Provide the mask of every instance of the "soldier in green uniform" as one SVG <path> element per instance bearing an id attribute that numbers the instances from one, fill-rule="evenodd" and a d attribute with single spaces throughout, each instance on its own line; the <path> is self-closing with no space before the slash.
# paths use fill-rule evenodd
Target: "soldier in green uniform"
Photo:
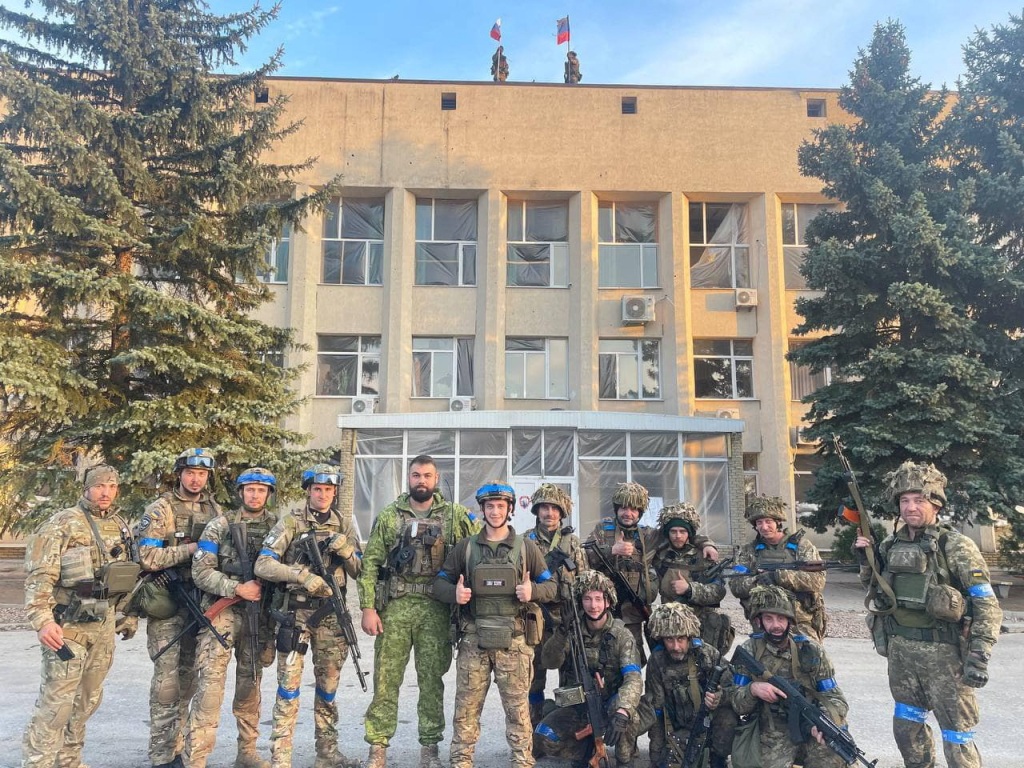
<path id="1" fill-rule="evenodd" d="M 173 569 L 199 599 L 199 593 L 192 584 L 191 559 L 198 547 L 198 540 L 207 523 L 222 513 L 209 490 L 216 466 L 213 454 L 206 448 L 191 448 L 182 452 L 175 461 L 173 470 L 177 478 L 174 488 L 164 493 L 146 508 L 137 530 L 140 563 L 144 572 L 156 572 Z M 149 759 L 155 768 L 182 768 L 183 735 L 189 704 L 197 686 L 196 655 L 196 636 L 186 633 L 155 661 L 150 691 L 150 726 Z M 146 585 L 147 645 L 151 659 L 180 633 L 189 620 L 185 607 L 176 604 L 165 588 Z"/>
<path id="2" fill-rule="evenodd" d="M 315 626 L 310 626 L 310 618 L 333 592 L 325 580 L 311 571 L 297 543 L 302 534 L 312 534 L 324 549 L 323 559 L 340 587 L 344 588 L 346 577 L 356 578 L 360 571 L 361 551 L 350 520 L 343 518 L 336 506 L 337 492 L 342 480 L 337 468 L 326 464 L 318 464 L 303 472 L 302 485 L 307 494 L 305 508 L 280 518 L 265 540 L 255 567 L 257 578 L 282 585 L 275 592 L 274 609 L 284 616 L 277 637 L 277 666 L 278 688 L 274 707 L 271 740 L 271 757 L 273 768 L 290 768 L 305 652 L 311 644 L 315 683 L 313 710 L 316 756 L 313 768 L 354 768 L 359 760 L 351 760 L 338 750 L 338 712 L 335 700 L 342 666 L 350 651 L 334 613 L 330 612 Z"/>
<path id="3" fill-rule="evenodd" d="M 757 630 L 742 646 L 765 666 L 765 677 L 777 676 L 792 681 L 838 725 L 844 725 L 848 704 L 834 677 L 834 669 L 822 645 L 807 636 L 794 633 L 796 620 L 791 594 L 780 586 L 754 586 L 749 598 L 751 620 Z M 824 744 L 822 735 L 813 727 L 803 744 L 793 742 L 788 727 L 788 710 L 784 693 L 769 682 L 755 679 L 753 672 L 735 663 L 732 706 L 739 715 L 751 715 L 759 719 L 762 768 L 788 768 L 798 761 L 806 768 L 843 768 L 845 762 Z M 797 761 L 797 754 L 806 750 L 806 757 Z"/>
<path id="4" fill-rule="evenodd" d="M 631 632 L 612 613 L 616 599 L 615 587 L 608 578 L 597 571 L 587 570 L 578 574 L 573 585 L 574 598 L 579 605 L 586 659 L 586 674 L 598 674 L 603 682 L 601 689 L 606 718 L 605 745 L 614 748 L 617 766 L 630 766 L 635 756 L 637 731 L 635 715 L 642 693 L 640 658 Z M 589 760 L 595 748 L 593 735 L 578 740 L 575 736 L 589 725 L 586 704 L 573 704 L 553 709 L 536 727 L 534 735 L 535 752 L 565 760 L 582 761 Z M 569 652 L 569 639 L 564 625 L 560 624 L 541 648 L 542 661 L 546 668 L 572 667 Z M 566 685 L 581 685 L 582 681 L 570 676 Z"/>
<path id="5" fill-rule="evenodd" d="M 113 660 L 115 634 L 120 633 L 125 640 L 134 635 L 138 620 L 118 616 L 140 572 L 130 558 L 131 542 L 129 529 L 114 507 L 120 480 L 115 468 L 102 464 L 85 471 L 83 492 L 75 506 L 62 510 L 40 525 L 26 545 L 25 609 L 42 649 L 42 680 L 34 711 L 23 737 L 23 768 L 80 768 L 87 721 L 100 705 L 104 680 Z"/>
<path id="6" fill-rule="evenodd" d="M 419 716 L 420 768 L 441 768 L 437 745 L 444 737 L 443 676 L 451 665 L 450 607 L 432 599 L 433 581 L 455 543 L 481 527 L 469 509 L 446 500 L 438 491 L 439 474 L 433 458 L 422 454 L 410 461 L 407 490 L 377 515 L 366 546 L 358 583 L 363 631 L 375 638 L 372 700 L 365 714 L 365 740 L 370 744 L 367 768 L 385 768 L 386 750 L 397 729 L 398 697 L 411 652 L 415 649 Z"/>
<path id="7" fill-rule="evenodd" d="M 987 565 L 973 540 L 937 520 L 939 511 L 946 505 L 946 477 L 932 465 L 906 462 L 887 477 L 890 501 L 897 506 L 903 525 L 881 543 L 878 553 L 884 576 L 897 599 L 894 607 L 880 595 L 875 601 L 887 615 L 874 616 L 876 649 L 888 658 L 888 676 L 895 707 L 893 722 L 894 737 L 907 767 L 930 768 L 936 764 L 931 728 L 926 723 L 929 710 L 933 711 L 940 728 L 947 765 L 951 768 L 976 768 L 983 764 L 973 736 L 980 717 L 975 690 L 988 683 L 988 660 L 1001 628 L 1002 612 L 992 588 Z M 853 546 L 862 558 L 861 579 L 868 586 L 872 572 L 863 555 L 869 541 L 859 536 Z"/>
<path id="8" fill-rule="evenodd" d="M 563 490 L 552 484 L 546 483 L 538 487 L 531 499 L 531 510 L 537 519 L 537 525 L 524 536 L 536 543 L 544 555 L 548 569 L 558 584 L 558 600 L 543 606 L 545 620 L 542 644 L 551 637 L 552 629 L 562 621 L 562 599 L 571 599 L 571 587 L 575 574 L 587 569 L 587 561 L 578 538 L 567 521 L 572 511 L 572 500 Z M 531 722 L 535 728 L 543 716 L 547 669 L 542 665 L 541 654 L 535 654 L 532 681 L 529 695 Z M 564 682 L 564 674 L 560 673 L 560 685 Z"/>
<path id="9" fill-rule="evenodd" d="M 450 768 L 472 768 L 476 743 L 480 734 L 480 717 L 492 676 L 498 688 L 506 718 L 506 733 L 513 768 L 533 768 L 528 694 L 532 672 L 533 647 L 528 643 L 527 628 L 533 622 L 536 636 L 530 639 L 536 644 L 540 638 L 535 614 L 526 610 L 527 603 L 547 603 L 557 597 L 557 587 L 537 546 L 530 540 L 516 534 L 510 525 L 516 491 L 505 483 L 490 483 L 478 489 L 476 496 L 485 522 L 482 532 L 462 539 L 451 552 L 433 583 L 435 599 L 459 606 L 461 639 L 458 646 L 456 696 L 458 702 L 453 719 L 453 738 L 450 751 Z"/>
<path id="10" fill-rule="evenodd" d="M 200 538 L 192 566 L 194 582 L 204 593 L 204 608 L 209 609 L 217 598 L 238 598 L 239 602 L 224 608 L 211 619 L 214 628 L 228 640 L 226 649 L 205 629 L 198 638 L 197 665 L 199 672 L 198 689 L 192 701 L 185 734 L 184 759 L 189 768 L 204 768 L 214 747 L 224 693 L 227 670 L 233 651 L 236 659 L 234 695 L 232 709 L 237 721 L 238 744 L 235 768 L 269 768 L 269 762 L 259 757 L 256 750 L 260 717 L 262 668 L 273 662 L 274 654 L 271 622 L 268 610 L 263 610 L 263 587 L 257 579 L 243 581 L 241 561 L 231 528 L 239 525 L 246 548 L 245 557 L 251 568 L 255 562 L 263 541 L 277 521 L 277 515 L 265 506 L 276 489 L 276 477 L 268 470 L 258 466 L 243 471 L 235 481 L 242 503 L 241 508 L 230 515 L 221 515 L 207 525 Z M 259 633 L 254 644 L 261 654 L 254 657 L 247 619 L 247 605 L 250 601 L 260 607 Z"/>
<path id="11" fill-rule="evenodd" d="M 717 610 L 727 590 L 721 578 L 706 579 L 701 575 L 715 564 L 694 545 L 700 521 L 696 508 L 691 503 L 679 502 L 662 508 L 658 517 L 658 526 L 664 540 L 654 557 L 653 567 L 660 580 L 659 589 L 662 603 L 676 602 L 690 606 L 701 624 L 700 636 L 704 643 L 717 648 L 722 655 L 728 652 L 735 637 L 735 631 L 727 615 Z"/>
<path id="12" fill-rule="evenodd" d="M 753 618 L 750 611 L 750 593 L 756 585 L 775 585 L 787 590 L 793 598 L 797 626 L 800 632 L 820 641 L 824 638 L 827 624 L 823 595 L 826 578 L 825 571 L 815 573 L 796 570 L 782 570 L 759 572 L 760 564 L 820 560 L 819 552 L 811 542 L 804 539 L 805 532 L 801 529 L 789 535 L 786 528 L 786 505 L 781 498 L 758 494 L 747 506 L 744 516 L 756 531 L 755 539 L 742 547 L 737 555 L 734 571 L 747 571 L 750 575 L 733 577 L 730 581 L 730 589 L 741 602 L 748 620 Z"/>
<path id="13" fill-rule="evenodd" d="M 701 641 L 701 625 L 694 611 L 682 603 L 671 601 L 655 607 L 649 623 L 649 634 L 657 644 L 647 668 L 644 694 L 639 709 L 640 730 L 649 732 L 652 767 L 658 768 L 682 768 L 683 757 L 695 716 L 703 703 L 713 712 L 726 711 L 733 683 L 728 675 L 722 675 L 718 692 L 707 691 L 709 678 L 716 666 L 725 664 L 716 648 Z M 728 751 L 714 751 L 716 724 L 713 719 L 709 768 L 726 768 Z"/>

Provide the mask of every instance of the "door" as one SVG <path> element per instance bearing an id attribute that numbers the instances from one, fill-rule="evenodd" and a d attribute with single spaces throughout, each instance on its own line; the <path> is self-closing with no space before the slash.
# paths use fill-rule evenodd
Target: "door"
<path id="1" fill-rule="evenodd" d="M 511 479 L 510 483 L 516 492 L 517 500 L 513 516 L 512 524 L 517 533 L 524 533 L 534 527 L 536 522 L 531 510 L 532 505 L 530 501 L 533 494 L 542 483 L 551 483 L 562 489 L 573 499 L 574 509 L 569 522 L 575 528 L 578 524 L 578 515 L 575 509 L 576 495 L 576 482 L 574 477 L 558 477 L 516 476 Z"/>

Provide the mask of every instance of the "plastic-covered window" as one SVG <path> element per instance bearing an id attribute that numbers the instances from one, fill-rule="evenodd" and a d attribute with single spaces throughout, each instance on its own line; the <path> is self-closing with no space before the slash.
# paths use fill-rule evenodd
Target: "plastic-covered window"
<path id="1" fill-rule="evenodd" d="M 746 205 L 734 203 L 710 203 L 696 202 L 689 205 L 691 288 L 739 288 L 750 287 L 749 243 Z"/>

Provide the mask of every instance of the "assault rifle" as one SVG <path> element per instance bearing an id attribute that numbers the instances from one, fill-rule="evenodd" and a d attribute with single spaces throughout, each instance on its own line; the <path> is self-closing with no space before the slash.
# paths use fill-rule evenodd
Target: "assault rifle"
<path id="1" fill-rule="evenodd" d="M 368 691 L 365 677 L 369 674 L 362 671 L 359 664 L 361 656 L 356 633 L 345 601 L 345 597 L 334 576 L 333 571 L 326 566 L 315 535 L 312 531 L 305 531 L 299 537 L 296 542 L 312 571 L 323 579 L 332 590 L 332 594 L 323 605 L 310 616 L 307 623 L 311 627 L 316 627 L 332 612 L 336 617 L 352 656 L 352 660 L 362 691 Z"/>
<path id="2" fill-rule="evenodd" d="M 716 580 L 722 578 L 722 574 L 734 564 L 734 558 L 727 558 L 714 563 L 709 567 L 703 570 L 691 572 L 692 580 L 702 584 L 711 584 Z"/>
<path id="3" fill-rule="evenodd" d="M 812 573 L 824 572 L 830 569 L 849 568 L 851 563 L 834 560 L 797 560 L 788 562 L 761 563 L 755 571 L 742 565 L 736 565 L 719 573 L 719 577 L 725 579 L 781 571 L 798 571 Z"/>
<path id="4" fill-rule="evenodd" d="M 259 633 L 260 617 L 260 601 L 245 600 L 245 613 L 252 670 L 254 680 L 258 679 L 257 663 L 260 651 Z M 252 562 L 249 556 L 246 527 L 244 522 L 230 524 L 229 529 L 233 544 L 236 551 L 241 569 L 240 580 L 243 584 L 255 579 Z"/>
<path id="5" fill-rule="evenodd" d="M 773 675 L 765 680 L 785 694 L 788 713 L 789 738 L 795 743 L 803 743 L 807 738 L 806 734 L 811 727 L 816 728 L 823 738 L 825 744 L 849 766 L 858 761 L 868 768 L 874 768 L 878 759 L 869 762 L 848 731 L 840 727 L 811 700 L 804 696 L 799 686 L 792 681 Z M 765 674 L 765 666 L 740 645 L 733 653 L 732 664 L 744 667 L 760 678 Z"/>
<path id="6" fill-rule="evenodd" d="M 703 700 L 690 726 L 690 735 L 685 747 L 682 759 L 682 768 L 695 768 L 699 763 L 699 759 L 706 749 L 711 727 L 712 713 Z M 726 669 L 724 665 L 720 664 L 715 666 L 708 679 L 705 693 L 717 693 L 721 686 L 721 679 Z"/>
<path id="7" fill-rule="evenodd" d="M 566 601 L 570 607 L 571 613 L 567 614 L 568 626 L 569 653 L 574 675 L 579 684 L 571 687 L 561 688 L 556 691 L 556 699 L 563 698 L 572 704 L 584 703 L 586 707 L 588 724 L 574 735 L 577 740 L 581 741 L 589 736 L 593 736 L 594 746 L 593 751 L 587 765 L 591 768 L 608 768 L 608 757 L 604 737 L 606 724 L 602 690 L 603 684 L 597 674 L 591 671 L 588 664 L 579 608 L 576 599 Z"/>
<path id="8" fill-rule="evenodd" d="M 151 580 L 159 585 L 167 588 L 177 604 L 185 607 L 187 612 L 191 619 L 170 641 L 151 658 L 155 661 L 178 642 L 187 633 L 196 633 L 202 629 L 208 629 L 223 648 L 228 649 L 229 647 L 226 637 L 218 632 L 195 599 L 189 586 L 177 571 L 171 568 L 153 575 Z"/>
<path id="9" fill-rule="evenodd" d="M 614 583 L 619 594 L 624 596 L 627 601 L 641 614 L 643 622 L 650 618 L 651 612 L 650 605 L 632 588 L 622 575 L 615 569 L 596 542 L 589 541 L 581 545 L 589 552 L 594 552 L 604 567 L 604 573 L 610 577 Z"/>

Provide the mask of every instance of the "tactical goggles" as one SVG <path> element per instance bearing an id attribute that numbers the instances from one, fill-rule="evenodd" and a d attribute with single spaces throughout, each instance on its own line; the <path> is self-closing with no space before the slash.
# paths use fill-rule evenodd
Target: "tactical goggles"
<path id="1" fill-rule="evenodd" d="M 189 467 L 195 467 L 213 470 L 216 461 L 210 456 L 196 455 L 185 457 L 182 461 L 183 465 Z"/>
<path id="2" fill-rule="evenodd" d="M 238 477 L 236 484 L 240 486 L 248 484 L 265 484 L 272 488 L 276 487 L 276 478 L 273 474 L 258 472 L 248 472 Z"/>
<path id="3" fill-rule="evenodd" d="M 337 473 L 313 473 L 307 481 L 311 484 L 325 484 L 337 486 L 341 484 L 341 476 Z"/>

